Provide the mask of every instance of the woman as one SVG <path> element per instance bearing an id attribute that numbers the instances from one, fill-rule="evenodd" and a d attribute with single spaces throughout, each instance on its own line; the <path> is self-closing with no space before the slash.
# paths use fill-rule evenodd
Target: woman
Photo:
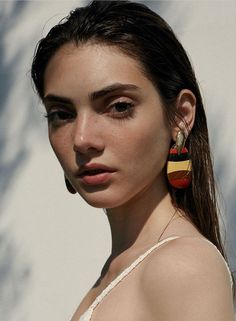
<path id="1" fill-rule="evenodd" d="M 143 5 L 126 1 L 93 1 L 90 5 L 75 10 L 64 20 L 53 28 L 39 43 L 32 66 L 32 77 L 39 95 L 44 103 L 47 113 L 50 143 L 65 173 L 66 186 L 71 193 L 79 193 L 92 207 L 105 208 L 112 234 L 112 249 L 98 280 L 82 301 L 71 321 L 104 320 L 194 321 L 198 320 L 211 321 L 233 320 L 232 282 L 221 240 L 215 200 L 215 188 L 210 155 L 206 120 L 199 88 L 187 55 L 170 28 L 162 18 Z"/>

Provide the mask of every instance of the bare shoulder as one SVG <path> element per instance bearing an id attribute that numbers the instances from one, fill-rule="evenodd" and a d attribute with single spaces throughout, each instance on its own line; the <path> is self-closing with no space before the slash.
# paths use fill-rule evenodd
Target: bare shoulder
<path id="1" fill-rule="evenodd" d="M 233 321 L 234 319 L 232 294 L 230 278 L 227 267 L 223 258 L 217 249 L 207 241 L 197 237 L 182 237 L 170 241 L 164 244 L 152 254 L 147 261 L 143 269 L 141 284 L 147 306 L 153 311 L 153 315 L 164 321 L 171 321 L 179 318 L 183 321 L 188 320 L 222 321 L 221 320 Z"/>
<path id="2" fill-rule="evenodd" d="M 187 275 L 196 276 L 198 279 L 206 277 L 210 279 L 216 277 L 219 282 L 222 278 L 223 283 L 230 286 L 230 278 L 226 264 L 226 263 L 222 256 L 215 246 L 208 241 L 203 239 L 203 237 L 182 237 L 168 241 L 163 244 L 151 257 L 146 266 L 146 272 L 152 272 L 146 274 L 152 276 L 155 269 L 158 277 L 158 273 L 163 273 L 173 277 L 186 277 Z"/>

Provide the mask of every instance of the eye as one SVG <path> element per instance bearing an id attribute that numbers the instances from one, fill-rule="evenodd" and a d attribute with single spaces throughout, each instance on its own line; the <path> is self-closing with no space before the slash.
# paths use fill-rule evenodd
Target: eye
<path id="1" fill-rule="evenodd" d="M 63 110 L 56 110 L 54 111 L 49 111 L 45 116 L 47 119 L 49 124 L 51 124 L 54 126 L 58 126 L 63 124 L 74 119 L 75 115 L 71 112 Z"/>
<path id="2" fill-rule="evenodd" d="M 109 106 L 108 111 L 109 109 L 109 115 L 110 113 L 112 117 L 117 118 L 128 118 L 132 116 L 133 115 L 134 103 L 126 101 L 119 101 Z"/>

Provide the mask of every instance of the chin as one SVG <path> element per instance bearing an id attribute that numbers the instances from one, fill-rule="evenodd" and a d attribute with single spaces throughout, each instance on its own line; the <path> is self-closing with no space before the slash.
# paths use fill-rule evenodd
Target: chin
<path id="1" fill-rule="evenodd" d="M 83 188 L 79 187 L 77 190 L 80 195 L 87 203 L 93 207 L 98 208 L 105 208 L 107 209 L 118 208 L 129 202 L 131 200 L 138 194 L 140 190 L 135 190 L 132 185 L 132 190 L 129 186 L 127 187 L 122 186 L 122 188 L 114 186 L 107 186 L 83 186 Z"/>
<path id="2" fill-rule="evenodd" d="M 91 206 L 95 208 L 112 208 L 117 207 L 113 204 L 110 203 L 112 202 L 107 202 L 104 200 L 105 201 L 99 200 L 89 200 L 84 198 L 85 201 Z"/>
<path id="3" fill-rule="evenodd" d="M 121 200 L 115 199 L 108 195 L 94 195 L 96 194 L 82 195 L 80 194 L 83 199 L 91 206 L 97 208 L 114 208 L 118 207 L 124 203 Z"/>

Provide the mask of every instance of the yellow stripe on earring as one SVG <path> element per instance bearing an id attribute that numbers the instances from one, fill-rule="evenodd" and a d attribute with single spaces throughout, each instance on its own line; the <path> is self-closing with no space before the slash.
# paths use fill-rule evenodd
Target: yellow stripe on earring
<path id="1" fill-rule="evenodd" d="M 169 173 L 177 171 L 191 171 L 192 167 L 191 160 L 185 160 L 187 161 L 174 162 L 168 161 L 167 168 L 167 173 Z"/>

